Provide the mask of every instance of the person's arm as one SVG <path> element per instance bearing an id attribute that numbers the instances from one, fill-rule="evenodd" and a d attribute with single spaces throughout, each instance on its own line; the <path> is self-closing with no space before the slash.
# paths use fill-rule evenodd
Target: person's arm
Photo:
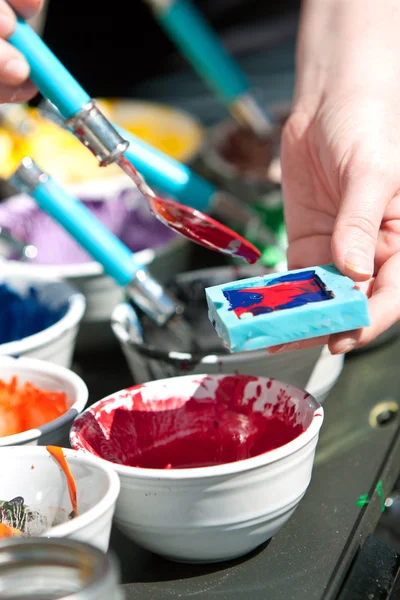
<path id="1" fill-rule="evenodd" d="M 28 100 L 36 93 L 36 89 L 29 80 L 29 67 L 27 62 L 23 56 L 14 48 L 5 40 L 13 33 L 15 27 L 16 19 L 14 11 L 26 19 L 30 19 L 40 12 L 42 5 L 42 0 L 10 0 L 7 2 L 4 0 L 0 0 L 0 103 L 15 102 L 23 102 Z"/>
<path id="2" fill-rule="evenodd" d="M 297 74 L 293 113 L 284 129 L 282 143 L 282 167 L 286 222 L 289 240 L 288 261 L 290 268 L 309 266 L 333 261 L 342 273 L 349 276 L 368 292 L 372 326 L 359 331 L 332 336 L 328 343 L 332 353 L 345 352 L 368 342 L 400 319 L 400 4 L 398 0 L 304 0 L 297 48 Z"/>

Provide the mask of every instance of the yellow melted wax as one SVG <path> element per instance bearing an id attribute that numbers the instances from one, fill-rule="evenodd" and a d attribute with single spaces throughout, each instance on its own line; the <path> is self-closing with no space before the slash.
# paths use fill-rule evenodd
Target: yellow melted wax
<path id="1" fill-rule="evenodd" d="M 97 159 L 69 132 L 42 118 L 36 109 L 28 109 L 36 125 L 35 133 L 24 138 L 0 129 L 0 177 L 7 178 L 14 172 L 22 158 L 28 155 L 33 158 L 42 169 L 62 184 L 77 184 L 90 180 L 107 179 L 122 175 L 120 170 L 115 164 L 104 168 L 99 168 Z M 99 100 L 98 105 L 106 116 L 128 131 L 171 157 L 184 162 L 193 156 L 200 146 L 204 138 L 204 131 L 190 116 L 165 106 L 149 103 L 109 101 Z M 123 104 L 123 110 L 119 109 Z"/>

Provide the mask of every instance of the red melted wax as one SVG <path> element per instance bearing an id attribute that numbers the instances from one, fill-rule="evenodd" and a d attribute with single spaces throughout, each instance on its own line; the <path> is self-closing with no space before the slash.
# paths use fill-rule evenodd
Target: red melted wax
<path id="1" fill-rule="evenodd" d="M 262 454 L 286 444 L 300 435 L 305 428 L 298 415 L 296 404 L 283 388 L 279 391 L 276 403 L 266 404 L 264 410 L 269 415 L 253 410 L 253 404 L 271 388 L 271 382 L 261 381 L 254 376 L 225 376 L 220 380 L 216 391 L 208 398 L 192 398 L 185 402 L 178 398 L 170 398 L 165 402 L 149 401 L 143 403 L 140 390 L 135 389 L 134 410 L 119 408 L 110 413 L 102 412 L 99 418 L 103 429 L 109 430 L 106 438 L 93 416 L 87 412 L 81 420 L 81 432 L 86 447 L 108 460 L 129 466 L 154 469 L 176 469 L 202 467 L 235 462 Z M 254 397 L 243 400 L 246 387 L 250 382 L 260 382 L 254 387 Z"/>
<path id="2" fill-rule="evenodd" d="M 118 161 L 122 169 L 132 178 L 146 198 L 154 215 L 166 225 L 190 240 L 209 249 L 233 256 L 242 258 L 251 264 L 257 262 L 261 255 L 260 251 L 252 244 L 229 228 L 197 210 L 170 200 L 157 198 L 146 184 L 140 181 L 140 175 L 127 159 L 123 158 Z"/>

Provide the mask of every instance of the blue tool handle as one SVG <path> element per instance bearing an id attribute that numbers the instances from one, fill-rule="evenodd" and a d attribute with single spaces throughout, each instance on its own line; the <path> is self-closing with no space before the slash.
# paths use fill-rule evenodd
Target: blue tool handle
<path id="1" fill-rule="evenodd" d="M 31 71 L 30 78 L 44 97 L 49 99 L 58 109 L 65 119 L 72 117 L 90 100 L 89 96 L 30 26 L 18 17 L 15 31 L 8 41 L 24 55 L 30 66 Z"/>
<path id="2" fill-rule="evenodd" d="M 115 128 L 122 137 L 130 143 L 124 155 L 145 178 L 148 183 L 163 192 L 177 199 L 181 203 L 203 212 L 209 211 L 212 204 L 213 197 L 217 190 L 214 185 L 196 174 L 187 166 L 177 161 L 143 141 L 137 138 L 122 128 L 114 124 Z"/>
<path id="3" fill-rule="evenodd" d="M 171 6 L 157 14 L 157 20 L 193 67 L 223 101 L 229 105 L 240 96 L 249 91 L 249 85 L 245 76 L 235 61 L 227 52 L 222 45 L 217 36 L 198 10 L 187 0 L 177 0 Z"/>
<path id="4" fill-rule="evenodd" d="M 30 195 L 34 198 L 41 209 L 47 213 L 56 221 L 97 261 L 103 266 L 105 272 L 121 286 L 125 286 L 132 281 L 137 271 L 143 267 L 135 261 L 133 253 L 91 213 L 89 209 L 77 199 L 69 194 L 49 178 L 46 182 L 40 183 Z"/>

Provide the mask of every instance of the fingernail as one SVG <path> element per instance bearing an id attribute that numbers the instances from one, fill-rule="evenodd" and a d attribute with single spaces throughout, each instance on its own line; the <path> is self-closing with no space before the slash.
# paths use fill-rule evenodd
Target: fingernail
<path id="1" fill-rule="evenodd" d="M 335 350 L 333 354 L 337 355 L 338 354 L 345 354 L 351 351 L 356 347 L 356 343 L 352 340 L 344 340 Z"/>
<path id="2" fill-rule="evenodd" d="M 22 59 L 18 59 L 14 58 L 9 60 L 4 66 L 3 71 L 5 74 L 19 82 L 21 82 L 27 79 L 30 71 L 28 63 Z"/>
<path id="3" fill-rule="evenodd" d="M 291 342 L 282 345 L 271 348 L 268 350 L 270 354 L 276 354 L 285 352 L 290 351 L 298 350 L 300 348 L 300 344 L 297 342 Z"/>
<path id="4" fill-rule="evenodd" d="M 344 260 L 346 268 L 363 275 L 373 275 L 373 260 L 369 256 L 364 253 L 357 250 L 348 250 L 345 254 Z"/>
<path id="5" fill-rule="evenodd" d="M 268 353 L 275 355 L 285 350 L 286 344 L 282 345 L 268 348 Z"/>

